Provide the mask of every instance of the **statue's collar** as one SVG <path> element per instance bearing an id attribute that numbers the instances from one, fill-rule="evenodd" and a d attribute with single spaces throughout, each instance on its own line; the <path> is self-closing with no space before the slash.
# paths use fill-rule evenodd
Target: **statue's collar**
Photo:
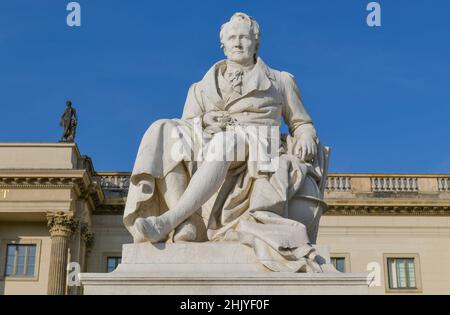
<path id="1" fill-rule="evenodd" d="M 231 100 L 229 103 L 234 102 L 244 97 L 255 90 L 262 91 L 268 90 L 271 86 L 271 80 L 275 80 L 272 74 L 261 58 L 258 57 L 255 66 L 244 77 L 242 94 L 239 98 Z M 201 82 L 202 89 L 207 96 L 217 104 L 224 103 L 218 92 L 218 88 L 217 73 L 222 66 L 226 64 L 226 60 L 221 60 L 214 65 L 206 74 Z"/>

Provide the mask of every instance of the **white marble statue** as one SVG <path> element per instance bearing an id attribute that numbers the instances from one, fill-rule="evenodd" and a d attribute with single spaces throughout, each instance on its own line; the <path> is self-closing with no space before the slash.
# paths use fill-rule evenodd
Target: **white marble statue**
<path id="1" fill-rule="evenodd" d="M 243 13 L 236 13 L 222 27 L 220 33 L 221 46 L 227 58 L 213 65 L 200 82 L 193 84 L 189 90 L 181 119 L 165 119 L 154 122 L 148 129 L 141 142 L 132 174 L 124 216 L 124 223 L 136 242 L 236 241 L 252 247 L 260 262 L 272 271 L 320 272 L 321 268 L 315 258 L 315 249 L 310 245 L 315 243 L 319 219 L 324 209 L 323 190 L 327 166 L 327 150 L 318 142 L 316 131 L 308 114 L 305 109 L 294 78 L 291 74 L 269 68 L 258 55 L 260 40 L 259 26 L 254 19 Z M 174 148 L 181 144 L 194 143 L 196 138 L 201 138 L 202 159 L 196 159 L 187 153 L 176 156 Z M 257 143 L 272 151 L 261 157 L 269 158 L 269 162 L 249 158 Z M 279 131 L 282 116 L 289 129 L 289 135 L 280 137 L 275 131 Z M 243 158 L 228 158 L 231 151 L 235 150 L 243 143 Z M 270 130 L 265 138 L 261 130 Z M 278 141 L 272 141 L 275 133 Z M 278 145 L 273 151 L 273 142 Z"/>

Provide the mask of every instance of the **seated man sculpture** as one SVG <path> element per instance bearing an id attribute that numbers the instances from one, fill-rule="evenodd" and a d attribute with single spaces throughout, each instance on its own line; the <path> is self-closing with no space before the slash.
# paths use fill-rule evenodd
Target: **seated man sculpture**
<path id="1" fill-rule="evenodd" d="M 189 90 L 181 119 L 165 119 L 154 122 L 145 133 L 140 145 L 130 182 L 130 187 L 124 214 L 124 223 L 136 242 L 236 241 L 252 247 L 262 264 L 272 271 L 321 272 L 320 264 L 316 263 L 314 246 L 319 219 L 323 209 L 323 185 L 326 175 L 326 153 L 324 147 L 320 145 L 311 119 L 304 107 L 296 82 L 291 74 L 271 69 L 258 56 L 260 34 L 259 25 L 254 19 L 243 13 L 236 13 L 222 27 L 220 33 L 221 46 L 227 58 L 215 64 L 198 83 L 193 84 Z M 181 157 L 173 154 L 183 144 L 195 142 L 195 138 L 200 138 L 204 154 L 202 159 L 193 159 L 190 154 L 181 153 Z M 260 150 L 260 145 L 266 149 L 272 148 L 265 156 L 270 162 L 251 159 L 252 152 Z M 289 129 L 289 135 L 280 138 L 279 132 L 282 116 Z M 239 144 L 243 144 L 242 158 L 238 159 L 233 151 Z"/>

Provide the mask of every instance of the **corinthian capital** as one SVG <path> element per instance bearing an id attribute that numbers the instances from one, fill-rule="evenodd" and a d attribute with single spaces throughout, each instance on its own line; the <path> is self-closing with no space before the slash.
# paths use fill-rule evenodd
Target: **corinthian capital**
<path id="1" fill-rule="evenodd" d="M 76 230 L 78 225 L 78 221 L 74 218 L 73 213 L 61 212 L 51 212 L 47 214 L 47 225 L 49 229 L 50 233 L 52 237 L 57 236 L 70 237 Z"/>

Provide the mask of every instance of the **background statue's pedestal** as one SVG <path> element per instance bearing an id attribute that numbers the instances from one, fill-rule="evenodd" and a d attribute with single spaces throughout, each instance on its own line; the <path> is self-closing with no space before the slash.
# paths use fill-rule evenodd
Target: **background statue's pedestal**
<path id="1" fill-rule="evenodd" d="M 150 244 L 152 243 L 129 244 L 123 245 L 122 262 L 113 273 L 86 273 L 79 275 L 86 294 L 142 294 L 213 295 L 217 294 L 232 295 L 311 294 L 367 294 L 368 288 L 366 281 L 366 274 L 337 273 L 330 263 L 328 250 L 326 246 L 315 246 L 325 273 L 289 273 L 268 271 L 258 261 L 252 249 L 239 243 L 229 242 L 218 243 L 208 242 L 202 243 Z"/>

